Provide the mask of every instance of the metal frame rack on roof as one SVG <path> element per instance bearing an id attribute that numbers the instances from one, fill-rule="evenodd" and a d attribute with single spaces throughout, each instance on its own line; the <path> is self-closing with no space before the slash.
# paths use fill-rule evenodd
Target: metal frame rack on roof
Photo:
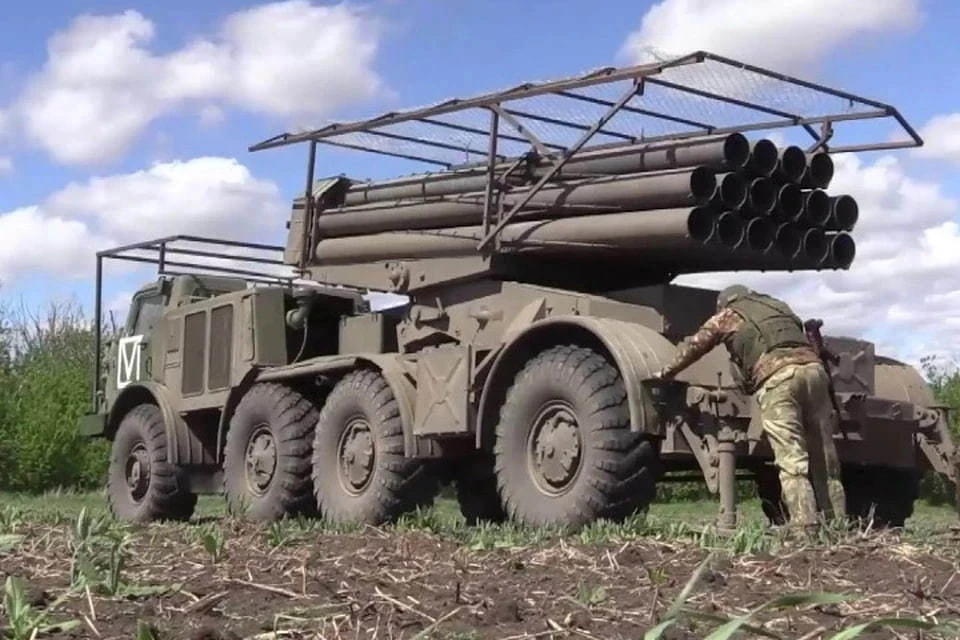
<path id="1" fill-rule="evenodd" d="M 502 91 L 462 99 L 456 98 L 421 108 L 391 112 L 363 120 L 333 123 L 313 130 L 278 135 L 248 148 L 252 152 L 304 142 L 310 142 L 306 192 L 307 217 L 311 214 L 317 144 L 323 144 L 406 159 L 453 169 L 475 155 L 474 165 L 486 166 L 488 181 L 484 229 L 490 228 L 477 248 L 483 249 L 524 205 L 578 152 L 679 140 L 730 133 L 801 127 L 814 140 L 807 151 L 855 152 L 921 146 L 922 139 L 893 106 L 704 51 L 625 68 L 610 67 L 559 80 L 527 83 Z M 532 154 L 550 168 L 527 194 L 493 224 L 495 188 L 504 188 L 503 177 Z M 838 128 L 845 122 L 893 118 L 909 139 L 894 142 L 886 131 L 879 142 L 830 146 Z M 597 136 L 612 138 L 612 142 L 589 144 Z M 498 174 L 497 167 L 512 158 L 517 159 Z"/>
<path id="2" fill-rule="evenodd" d="M 210 276 L 236 276 L 249 283 L 292 287 L 297 283 L 337 295 L 360 299 L 364 292 L 346 287 L 339 287 L 310 282 L 300 282 L 297 276 L 281 276 L 269 271 L 270 267 L 280 270 L 295 271 L 281 259 L 285 247 L 273 245 L 189 235 L 174 235 L 103 250 L 96 253 L 95 296 L 95 349 L 93 403 L 97 407 L 102 360 L 102 303 L 103 265 L 106 260 L 112 260 L 157 265 L 157 276 L 203 275 Z M 171 256 L 189 256 L 201 260 L 197 261 L 171 259 Z M 216 261 L 226 262 L 235 266 L 217 265 Z M 264 252 L 274 254 L 278 257 L 268 257 Z M 184 242 L 194 246 L 180 246 Z"/>
<path id="3" fill-rule="evenodd" d="M 284 278 L 253 268 L 240 268 L 169 259 L 171 255 L 181 255 L 207 259 L 289 268 L 281 259 L 253 255 L 233 254 L 229 250 L 248 250 L 280 252 L 282 256 L 283 247 L 278 246 L 186 235 L 174 235 L 98 251 L 96 255 L 94 327 L 95 331 L 95 351 L 93 390 L 93 406 L 96 411 L 100 390 L 100 378 L 102 363 L 102 303 L 103 265 L 105 260 L 112 260 L 157 265 L 157 276 L 204 275 L 241 276 L 248 282 L 287 285 L 292 284 L 294 278 Z M 192 243 L 214 250 L 181 247 L 174 244 L 184 242 Z"/>

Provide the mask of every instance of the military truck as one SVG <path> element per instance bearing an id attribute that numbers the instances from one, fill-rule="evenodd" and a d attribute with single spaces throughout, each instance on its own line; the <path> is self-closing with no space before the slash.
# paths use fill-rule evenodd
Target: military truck
<path id="1" fill-rule="evenodd" d="M 651 504 L 659 482 L 698 479 L 719 497 L 719 525 L 736 525 L 736 478 L 753 478 L 771 521 L 787 520 L 769 444 L 760 428 L 755 401 L 735 380 L 722 346 L 669 382 L 652 377 L 716 308 L 716 291 L 674 283 L 679 275 L 723 271 L 801 271 L 847 269 L 854 261 L 858 206 L 851 194 L 829 194 L 834 154 L 917 146 L 923 142 L 894 107 L 703 51 L 649 64 L 598 71 L 272 138 L 250 148 L 255 151 L 303 142 L 309 146 L 305 192 L 294 199 L 284 247 L 178 235 L 98 253 L 96 311 L 100 318 L 103 261 L 114 259 L 154 263 L 160 278 L 136 294 L 120 338 L 96 358 L 93 412 L 81 420 L 83 433 L 113 440 L 108 492 L 113 513 L 126 520 L 189 519 L 200 493 L 223 492 L 231 510 L 261 521 L 308 513 L 337 521 L 384 523 L 433 500 L 442 481 L 453 480 L 461 510 L 469 522 L 509 519 L 532 525 L 581 525 L 600 518 L 620 519 Z M 854 337 L 826 336 L 839 418 L 835 434 L 851 516 L 872 516 L 876 525 L 901 525 L 911 515 L 920 473 L 931 470 L 957 484 L 956 463 L 946 415 L 915 368 L 875 353 L 873 343 Z M 316 178 L 319 144 L 338 150 L 358 150 L 441 169 L 388 179 Z M 908 139 L 896 143 L 883 126 L 880 142 L 843 141 L 850 124 L 899 124 Z M 754 135 L 766 131 L 811 138 L 807 148 Z M 401 305 L 374 309 L 369 302 L 379 293 L 403 296 Z"/>

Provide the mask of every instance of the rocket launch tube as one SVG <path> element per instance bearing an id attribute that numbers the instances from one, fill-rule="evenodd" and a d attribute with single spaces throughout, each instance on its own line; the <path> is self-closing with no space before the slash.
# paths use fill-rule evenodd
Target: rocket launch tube
<path id="1" fill-rule="evenodd" d="M 800 147 L 791 145 L 780 150 L 776 169 L 774 174 L 778 179 L 787 181 L 791 183 L 796 183 L 801 180 L 807 168 L 807 159 L 806 155 Z"/>
<path id="2" fill-rule="evenodd" d="M 826 192 L 820 189 L 815 189 L 803 193 L 803 206 L 802 210 L 797 217 L 796 221 L 818 226 L 826 224 L 830 215 L 830 200 Z"/>
<path id="3" fill-rule="evenodd" d="M 769 215 L 774 209 L 777 202 L 777 188 L 775 183 L 768 178 L 763 177 L 753 179 L 750 184 L 749 189 L 748 205 L 751 211 L 759 215 Z"/>
<path id="4" fill-rule="evenodd" d="M 829 214 L 824 223 L 825 229 L 833 231 L 852 231 L 858 221 L 859 213 L 859 209 L 858 204 L 854 198 L 848 195 L 841 195 L 837 196 L 830 196 L 828 206 Z"/>
<path id="5" fill-rule="evenodd" d="M 856 252 L 856 244 L 854 238 L 849 234 L 844 232 L 828 235 L 830 244 L 829 251 L 825 263 L 837 265 L 835 268 L 847 269 L 852 263 L 855 258 Z"/>
<path id="6" fill-rule="evenodd" d="M 833 160 L 827 152 L 817 152 L 808 156 L 807 166 L 800 181 L 800 186 L 804 188 L 813 188 L 826 189 L 831 182 L 834 175 L 834 164 Z"/>
<path id="7" fill-rule="evenodd" d="M 761 218 L 751 218 L 746 223 L 746 238 L 747 244 L 750 249 L 761 253 L 765 252 L 770 248 L 774 240 L 772 224 L 767 219 Z"/>
<path id="8" fill-rule="evenodd" d="M 818 264 L 822 263 L 828 257 L 830 246 L 826 234 L 822 228 L 816 227 L 803 231 L 802 247 L 804 256 Z"/>
<path id="9" fill-rule="evenodd" d="M 577 175 L 622 175 L 642 172 L 702 166 L 717 171 L 736 171 L 745 167 L 750 159 L 751 144 L 740 132 L 726 135 L 655 143 L 625 145 L 604 149 L 582 151 L 571 158 L 556 175 L 554 179 L 575 179 Z M 487 179 L 485 167 L 448 172 L 427 173 L 391 180 L 356 183 L 348 189 L 343 205 L 349 206 L 411 198 L 421 198 L 483 191 L 486 187 Z M 549 164 L 545 162 L 532 168 L 528 178 L 534 182 L 549 170 Z M 506 169 L 514 160 L 497 165 L 498 172 Z"/>
<path id="10" fill-rule="evenodd" d="M 796 184 L 788 183 L 780 186 L 777 192 L 776 204 L 773 214 L 777 219 L 790 220 L 796 220 L 802 213 L 804 205 L 803 192 Z"/>
<path id="11" fill-rule="evenodd" d="M 604 251 L 642 250 L 648 253 L 678 257 L 678 252 L 693 251 L 704 246 L 716 233 L 717 223 L 713 210 L 706 207 L 635 211 L 574 218 L 524 222 L 506 225 L 501 232 L 501 243 L 506 249 L 541 250 L 556 242 L 556 250 L 569 253 L 578 249 L 600 249 Z M 315 265 L 331 265 L 406 259 L 419 259 L 476 254 L 476 245 L 483 236 L 480 225 L 441 230 L 388 232 L 354 237 L 321 239 L 313 252 Z M 738 243 L 743 236 L 742 225 L 739 234 L 731 234 Z"/>
<path id="12" fill-rule="evenodd" d="M 778 253 L 787 258 L 794 258 L 799 254 L 802 248 L 802 235 L 797 225 L 793 223 L 785 223 L 778 226 L 774 235 L 774 245 Z"/>
<path id="13" fill-rule="evenodd" d="M 852 236 L 844 232 L 834 234 L 827 234 L 826 241 L 828 248 L 825 258 L 819 259 L 802 254 L 791 258 L 778 251 L 772 250 L 763 254 L 744 251 L 729 252 L 724 255 L 714 253 L 701 256 L 696 255 L 682 261 L 678 268 L 681 273 L 693 273 L 709 271 L 799 271 L 822 270 L 844 270 L 849 268 L 855 258 L 856 244 Z"/>
<path id="14" fill-rule="evenodd" d="M 518 212 L 516 220 L 543 219 L 597 213 L 597 209 L 613 207 L 622 210 L 664 209 L 707 204 L 717 193 L 722 204 L 735 207 L 742 203 L 747 188 L 736 174 L 728 174 L 723 181 L 723 189 L 719 190 L 714 172 L 701 166 L 691 170 L 621 177 L 608 177 L 542 188 L 528 204 L 529 209 Z M 321 237 L 338 237 L 390 231 L 455 227 L 482 223 L 484 210 L 482 194 L 472 194 L 455 199 L 387 206 L 341 209 L 321 214 L 316 221 L 316 228 Z M 504 208 L 509 209 L 527 190 L 515 190 L 503 196 Z"/>
<path id="15" fill-rule="evenodd" d="M 726 212 L 719 215 L 716 222 L 716 229 L 715 238 L 721 244 L 732 249 L 738 248 L 743 242 L 745 238 L 745 224 L 738 215 L 732 212 Z"/>
<path id="16" fill-rule="evenodd" d="M 749 161 L 746 168 L 748 173 L 757 177 L 761 177 L 768 178 L 774 175 L 780 162 L 780 152 L 775 143 L 765 138 L 754 141 L 750 145 L 751 149 Z"/>

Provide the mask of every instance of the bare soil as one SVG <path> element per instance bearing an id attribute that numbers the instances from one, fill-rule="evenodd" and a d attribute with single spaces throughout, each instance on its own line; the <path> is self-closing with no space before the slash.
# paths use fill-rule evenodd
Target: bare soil
<path id="1" fill-rule="evenodd" d="M 225 540 L 223 556 L 215 559 L 210 537 L 204 542 L 198 526 L 151 525 L 133 533 L 122 577 L 125 584 L 138 586 L 111 596 L 98 589 L 80 589 L 54 610 L 53 620 L 80 620 L 80 626 L 38 637 L 67 638 L 134 638 L 138 620 L 153 625 L 155 639 L 284 638 L 461 638 L 639 638 L 658 621 L 710 551 L 696 546 L 645 539 L 585 545 L 559 541 L 534 547 L 475 550 L 433 534 L 374 531 L 340 534 L 297 531 L 299 538 L 278 544 L 277 530 L 264 526 L 218 523 Z M 960 580 L 957 561 L 958 538 L 948 532 L 925 548 L 888 534 L 824 548 L 788 547 L 775 555 L 714 553 L 686 605 L 700 612 L 736 616 L 780 594 L 826 590 L 856 596 L 846 603 L 762 613 L 758 618 L 769 630 L 790 638 L 827 638 L 830 631 L 882 616 L 960 617 Z M 18 529 L 27 536 L 16 550 L 0 553 L 0 582 L 10 575 L 23 577 L 32 604 L 43 607 L 68 588 L 75 537 L 71 525 L 25 524 Z M 701 638 L 717 623 L 697 623 L 687 616 L 664 636 L 672 639 Z M 149 585 L 170 587 L 166 593 L 150 593 Z M 859 637 L 896 637 L 885 631 Z"/>

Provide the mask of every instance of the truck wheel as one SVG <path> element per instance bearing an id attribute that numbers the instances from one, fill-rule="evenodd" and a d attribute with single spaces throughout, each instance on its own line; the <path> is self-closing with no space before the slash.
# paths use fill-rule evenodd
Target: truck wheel
<path id="1" fill-rule="evenodd" d="M 455 477 L 458 504 L 467 524 L 472 526 L 482 522 L 502 522 L 507 519 L 498 490 L 493 457 L 485 453 L 479 453 L 464 460 L 456 466 Z"/>
<path id="2" fill-rule="evenodd" d="M 875 529 L 903 527 L 907 519 L 913 515 L 914 502 L 918 496 L 919 480 L 915 470 L 883 467 L 866 467 L 850 466 L 843 469 L 848 518 L 861 521 L 864 525 L 869 524 Z"/>
<path id="3" fill-rule="evenodd" d="M 498 485 L 508 515 L 517 522 L 536 526 L 551 525 L 580 526 L 600 518 L 618 520 L 646 507 L 654 499 L 659 468 L 659 454 L 655 441 L 632 431 L 624 381 L 617 370 L 603 357 L 591 349 L 570 345 L 550 348 L 532 359 L 518 375 L 506 398 L 496 430 L 495 454 Z"/>
<path id="4" fill-rule="evenodd" d="M 285 385 L 276 383 L 260 383 L 251 387 L 238 404 L 231 419 L 224 450 L 224 483 L 229 512 L 257 521 L 268 521 L 309 513 L 313 510 L 313 498 L 310 482 L 310 461 L 313 430 L 318 414 L 313 403 L 299 392 Z"/>
<path id="5" fill-rule="evenodd" d="M 340 380 L 328 396 L 320 413 L 313 444 L 313 483 L 317 504 L 323 517 L 332 522 L 379 525 L 394 520 L 406 511 L 431 506 L 437 490 L 436 477 L 424 463 L 405 457 L 403 429 L 398 403 L 387 381 L 377 371 L 359 370 L 349 373 Z"/>
<path id="6" fill-rule="evenodd" d="M 168 444 L 161 410 L 155 404 L 144 404 L 136 407 L 124 416 L 113 439 L 108 479 L 108 501 L 112 514 L 119 520 L 142 523 L 158 520 L 190 520 L 197 502 L 197 495 L 185 491 L 180 468 L 167 462 Z"/>

